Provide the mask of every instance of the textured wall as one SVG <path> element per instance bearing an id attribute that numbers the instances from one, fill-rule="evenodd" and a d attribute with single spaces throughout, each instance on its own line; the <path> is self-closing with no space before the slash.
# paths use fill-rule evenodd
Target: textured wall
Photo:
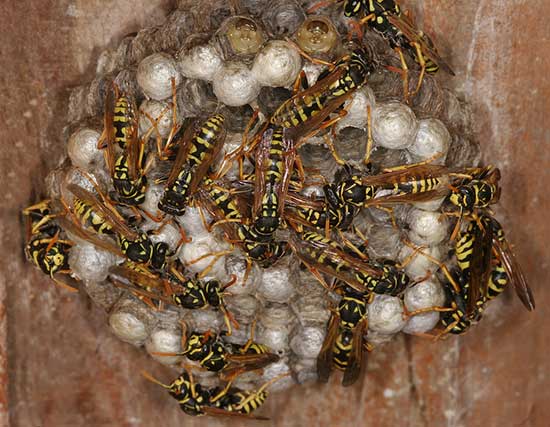
<path id="1" fill-rule="evenodd" d="M 503 169 L 503 197 L 499 210 L 537 298 L 537 311 L 529 316 L 510 292 L 489 306 L 485 320 L 464 337 L 434 343 L 418 338 L 402 337 L 370 354 L 368 373 L 362 381 L 346 391 L 338 386 L 336 374 L 327 386 L 312 386 L 271 398 L 265 412 L 273 414 L 273 425 L 288 426 L 314 425 L 327 426 L 360 424 L 383 426 L 547 426 L 550 396 L 549 328 L 544 324 L 549 314 L 547 288 L 550 227 L 545 215 L 550 203 L 546 186 L 550 183 L 550 124 L 546 117 L 550 105 L 550 29 L 544 17 L 550 15 L 550 3 L 544 0 L 499 0 L 471 1 L 440 0 L 410 1 L 402 3 L 411 8 L 426 30 L 436 34 L 436 41 L 458 75 L 449 84 L 472 103 L 476 134 L 486 158 Z M 169 0 L 130 1 L 25 0 L 0 4 L 1 31 L 0 108 L 0 182 L 3 193 L 0 229 L 3 256 L 0 260 L 0 403 L 0 425 L 25 426 L 144 425 L 242 425 L 231 420 L 192 419 L 181 414 L 174 401 L 139 376 L 139 369 L 146 368 L 166 379 L 172 374 L 153 364 L 141 352 L 116 340 L 106 327 L 104 314 L 83 298 L 58 291 L 24 260 L 21 248 L 22 232 L 18 212 L 41 192 L 43 177 L 63 156 L 60 136 L 66 109 L 66 88 L 90 77 L 98 51 L 141 27 L 159 23 L 172 5 Z"/>

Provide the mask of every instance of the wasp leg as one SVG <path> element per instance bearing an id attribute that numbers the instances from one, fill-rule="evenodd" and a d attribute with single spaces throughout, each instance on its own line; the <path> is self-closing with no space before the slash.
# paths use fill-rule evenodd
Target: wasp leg
<path id="1" fill-rule="evenodd" d="M 232 334 L 232 325 L 236 328 L 234 329 L 239 329 L 240 327 L 239 323 L 237 321 L 231 312 L 226 308 L 224 304 L 223 303 L 220 307 L 220 308 L 223 313 L 224 317 L 224 322 L 226 326 L 227 330 L 227 336 L 231 336 Z"/>
<path id="2" fill-rule="evenodd" d="M 430 261 L 438 266 L 442 271 L 453 287 L 456 292 L 460 293 L 461 289 L 453 277 L 446 265 L 439 260 L 430 255 L 426 253 L 420 248 L 415 245 L 411 242 L 403 238 L 403 243 L 416 251 L 416 255 L 420 254 Z"/>
<path id="3" fill-rule="evenodd" d="M 232 250 L 224 250 L 226 251 L 213 252 L 204 254 L 192 260 L 187 262 L 187 265 L 191 265 L 196 263 L 206 258 L 212 257 L 213 259 L 207 266 L 198 276 L 200 278 L 205 277 L 212 268 L 219 258 L 228 254 L 232 253 Z"/>
<path id="4" fill-rule="evenodd" d="M 369 165 L 370 163 L 370 157 L 372 149 L 373 144 L 372 129 L 372 121 L 371 106 L 367 104 L 367 142 L 365 152 L 365 156 L 363 160 L 364 165 Z"/>
<path id="5" fill-rule="evenodd" d="M 369 205 L 369 207 L 375 207 L 375 208 L 386 212 L 390 217 L 392 224 L 393 227 L 397 229 L 398 228 L 397 222 L 395 216 L 393 212 L 393 208 L 390 207 L 378 206 L 374 204 L 373 205 Z"/>
<path id="6" fill-rule="evenodd" d="M 172 127 L 166 141 L 165 145 L 161 148 L 162 141 L 161 140 L 157 130 L 157 134 L 159 137 L 157 140 L 157 153 L 160 160 L 166 160 L 169 156 L 170 151 L 169 150 L 172 143 L 173 138 L 176 134 L 180 127 L 177 123 L 177 94 L 176 87 L 175 78 L 171 77 L 172 99 L 172 104 L 171 108 L 172 112 Z M 164 109 L 161 116 L 156 120 L 160 120 L 160 117 L 165 113 L 166 109 Z"/>
<path id="7" fill-rule="evenodd" d="M 417 84 L 415 90 L 408 94 L 409 97 L 413 97 L 417 95 L 420 90 L 423 80 L 425 76 L 426 68 L 426 63 L 419 43 L 413 43 L 413 44 L 418 62 L 421 68 L 420 74 L 418 78 Z"/>
<path id="8" fill-rule="evenodd" d="M 301 89 L 304 90 L 308 88 L 308 84 L 307 77 L 305 71 L 301 70 L 297 77 L 296 77 L 295 81 L 293 85 L 292 95 L 295 95 L 300 92 Z"/>
<path id="9" fill-rule="evenodd" d="M 332 291 L 332 287 L 327 283 L 320 272 L 316 269 L 308 264 L 304 263 L 306 267 L 310 272 L 320 283 L 327 291 Z"/>
<path id="10" fill-rule="evenodd" d="M 430 157 L 419 162 L 387 168 L 382 169 L 383 172 L 390 172 L 400 170 L 405 170 L 410 168 L 428 164 L 441 157 L 442 157 L 443 153 L 442 152 L 438 152 Z"/>
<path id="11" fill-rule="evenodd" d="M 364 260 L 368 260 L 369 257 L 366 255 L 352 242 L 339 230 L 338 229 L 338 233 L 344 245 L 351 249 L 354 253 L 356 253 L 359 257 L 360 258 Z"/>
<path id="12" fill-rule="evenodd" d="M 374 20 L 376 18 L 376 14 L 374 13 L 370 13 L 372 14 L 367 15 L 359 21 L 361 25 L 362 24 L 363 25 L 369 21 Z"/>
<path id="13" fill-rule="evenodd" d="M 401 74 L 403 85 L 403 93 L 404 99 L 407 104 L 410 104 L 409 95 L 409 69 L 407 64 L 402 50 L 400 47 L 396 47 L 395 50 L 398 54 L 400 59 L 401 65 L 401 70 L 391 67 L 391 70 L 397 72 Z"/>
<path id="14" fill-rule="evenodd" d="M 210 233 L 214 228 L 214 227 L 218 226 L 222 224 L 229 223 L 240 223 L 242 222 L 242 218 L 235 218 L 233 219 L 224 219 L 218 220 L 211 224 L 209 224 L 207 229 Z"/>
<path id="15" fill-rule="evenodd" d="M 145 210 L 140 211 L 151 220 L 157 223 L 159 223 L 165 221 L 166 217 L 166 216 L 164 213 L 160 212 L 157 210 L 157 216 L 153 215 Z"/>
<path id="16" fill-rule="evenodd" d="M 419 246 L 416 246 L 413 250 L 413 252 L 406 257 L 403 261 L 396 266 L 401 269 L 402 269 L 406 267 L 413 260 L 423 249 L 427 249 L 427 245 L 423 245 Z"/>
<path id="17" fill-rule="evenodd" d="M 321 125 L 304 136 L 300 138 L 300 142 L 296 145 L 296 149 L 297 148 L 302 145 L 307 139 L 311 138 L 315 135 L 322 130 L 332 126 L 339 121 L 349 113 L 343 108 L 337 113 L 339 114 L 335 117 L 322 123 Z"/>
<path id="18" fill-rule="evenodd" d="M 248 156 L 260 141 L 262 132 L 258 132 L 255 136 L 252 143 L 249 148 L 248 136 L 255 122 L 260 115 L 259 109 L 255 109 L 253 114 L 246 127 L 243 133 L 243 137 L 241 145 L 229 153 L 225 154 L 218 169 L 214 174 L 214 179 L 219 179 L 225 175 L 229 170 L 233 161 L 238 158 L 239 164 L 239 169 L 240 179 L 243 179 L 243 164 L 242 164 L 244 156 Z"/>
<path id="19" fill-rule="evenodd" d="M 78 292 L 78 289 L 65 283 L 52 275 L 51 278 L 54 282 L 57 285 L 66 290 L 70 292 Z M 62 270 L 57 273 L 59 274 L 69 274 L 72 272 L 69 270 Z"/>
<path id="20" fill-rule="evenodd" d="M 156 235 L 160 234 L 162 230 L 168 223 L 172 223 L 178 231 L 180 235 L 180 240 L 178 241 L 177 248 L 182 244 L 191 242 L 192 238 L 188 237 L 183 227 L 172 218 L 167 218 L 162 221 L 160 226 L 156 229 L 149 232 L 149 234 Z"/>
<path id="21" fill-rule="evenodd" d="M 404 310 L 404 314 L 408 317 L 412 317 L 417 315 L 420 314 L 431 312 L 448 312 L 453 311 L 456 309 L 452 307 L 431 306 L 433 307 L 427 307 L 419 309 L 412 311 L 408 311 L 405 306 Z"/>
<path id="22" fill-rule="evenodd" d="M 226 385 L 218 394 L 214 396 L 209 399 L 210 403 L 214 403 L 221 398 L 227 394 L 229 390 L 232 385 L 232 380 L 235 378 L 233 377 L 232 379 L 228 381 Z"/>
<path id="23" fill-rule="evenodd" d="M 336 148 L 331 138 L 326 134 L 324 134 L 323 137 L 333 157 L 337 164 L 344 165 L 347 163 L 338 155 Z"/>
<path id="24" fill-rule="evenodd" d="M 333 63 L 316 58 L 312 57 L 304 51 L 293 41 L 289 38 L 285 36 L 285 40 L 293 47 L 298 51 L 298 53 L 311 62 L 316 64 L 321 65 L 327 66 L 331 71 L 335 66 Z"/>

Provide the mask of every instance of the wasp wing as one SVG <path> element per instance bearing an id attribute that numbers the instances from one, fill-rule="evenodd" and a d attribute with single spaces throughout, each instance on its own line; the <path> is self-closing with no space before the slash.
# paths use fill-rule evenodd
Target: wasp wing
<path id="1" fill-rule="evenodd" d="M 269 168 L 271 143 L 272 143 L 274 131 L 273 127 L 269 127 L 262 133 L 260 141 L 255 151 L 255 176 L 254 199 L 252 212 L 254 219 L 261 208 L 262 198 L 266 190 L 266 174 Z"/>
<path id="2" fill-rule="evenodd" d="M 478 301 L 487 294 L 489 278 L 491 271 L 491 261 L 493 236 L 492 227 L 482 226 L 473 219 L 470 225 L 473 235 L 473 239 L 470 266 L 470 273 L 467 300 L 467 307 L 468 313 L 472 313 L 476 311 Z"/>
<path id="3" fill-rule="evenodd" d="M 98 211 L 112 227 L 114 232 L 121 235 L 129 240 L 136 240 L 140 237 L 138 233 L 127 226 L 123 221 L 121 216 L 114 209 L 114 207 L 110 208 L 106 204 L 101 202 L 94 194 L 83 188 L 74 184 L 69 184 L 67 188 L 73 195 L 87 203 L 94 209 Z"/>
<path id="4" fill-rule="evenodd" d="M 317 371 L 319 382 L 328 382 L 333 364 L 333 352 L 334 344 L 338 335 L 340 319 L 336 312 L 331 315 L 327 329 L 327 334 L 317 358 Z"/>
<path id="5" fill-rule="evenodd" d="M 118 99 L 118 89 L 115 84 L 112 89 L 108 90 L 105 98 L 104 115 L 104 128 L 106 147 L 104 155 L 107 166 L 111 176 L 114 176 L 114 170 L 116 153 L 115 142 L 115 130 L 113 122 L 115 99 Z"/>
<path id="6" fill-rule="evenodd" d="M 244 354 L 228 355 L 226 359 L 230 362 L 227 367 L 223 369 L 221 376 L 222 379 L 229 379 L 234 378 L 238 374 L 261 369 L 280 360 L 278 355 L 271 353 L 261 353 L 257 354 Z"/>
<path id="7" fill-rule="evenodd" d="M 502 242 L 495 238 L 493 238 L 494 247 L 496 248 L 499 257 L 513 285 L 517 295 L 527 310 L 531 311 L 535 309 L 535 302 L 533 294 L 528 284 L 522 269 L 512 249 L 507 241 Z"/>
<path id="8" fill-rule="evenodd" d="M 448 175 L 449 169 L 442 165 L 422 164 L 420 165 L 413 165 L 404 167 L 374 175 L 369 175 L 361 177 L 360 181 L 362 185 L 370 185 L 382 188 L 390 188 L 396 184 L 405 184 L 409 182 L 418 182 L 429 179 L 438 179 Z"/>
<path id="9" fill-rule="evenodd" d="M 404 14 L 400 14 L 399 16 L 392 14 L 388 14 L 387 17 L 390 23 L 396 27 L 407 39 L 411 43 L 418 43 L 423 54 L 443 69 L 444 71 L 453 76 L 455 75 L 454 71 L 451 68 L 443 59 L 438 52 L 431 39 L 428 35 L 417 29 L 414 23 Z"/>
<path id="10" fill-rule="evenodd" d="M 62 229 L 78 238 L 91 243 L 99 248 L 107 251 L 121 257 L 125 257 L 125 256 L 120 249 L 112 240 L 107 238 L 103 239 L 99 235 L 92 233 L 70 220 L 64 217 L 58 217 L 56 220 Z"/>
<path id="11" fill-rule="evenodd" d="M 346 387 L 355 383 L 360 376 L 364 365 L 363 360 L 363 336 L 367 326 L 367 322 L 365 318 L 353 331 L 352 347 L 348 361 L 348 365 L 343 376 L 342 385 Z"/>

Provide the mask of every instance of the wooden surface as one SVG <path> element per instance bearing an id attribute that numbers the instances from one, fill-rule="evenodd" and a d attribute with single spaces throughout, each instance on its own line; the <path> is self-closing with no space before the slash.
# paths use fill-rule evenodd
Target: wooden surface
<path id="1" fill-rule="evenodd" d="M 444 56 L 448 57 L 457 75 L 450 84 L 472 103 L 477 138 L 486 158 L 503 170 L 503 194 L 500 212 L 538 301 L 535 314 L 528 314 L 510 292 L 491 305 L 483 322 L 465 336 L 434 344 L 418 338 L 402 337 L 371 354 L 367 375 L 354 388 L 342 389 L 334 378 L 327 386 L 311 385 L 272 397 L 264 412 L 272 415 L 272 426 L 327 426 L 362 425 L 385 426 L 546 426 L 550 417 L 550 339 L 548 291 L 550 226 L 546 216 L 550 206 L 550 122 L 547 118 L 550 104 L 550 27 L 547 22 L 550 6 L 546 0 L 493 0 L 477 1 L 427 0 L 402 2 L 414 10 L 416 18 L 436 38 Z M 168 0 L 131 1 L 23 0 L 0 4 L 3 29 L 0 35 L 0 124 L 0 181 L 2 192 L 0 234 L 2 253 L 0 264 L 0 426 L 128 426 L 177 425 L 194 426 L 243 425 L 232 420 L 194 419 L 184 416 L 169 397 L 139 376 L 139 370 L 146 367 L 165 379 L 169 373 L 151 363 L 143 353 L 119 341 L 108 331 L 105 316 L 82 296 L 69 295 L 55 288 L 28 264 L 24 263 L 19 212 L 41 190 L 44 176 L 63 156 L 64 141 L 60 141 L 68 87 L 91 77 L 99 50 L 126 34 L 160 22 L 172 5 Z"/>

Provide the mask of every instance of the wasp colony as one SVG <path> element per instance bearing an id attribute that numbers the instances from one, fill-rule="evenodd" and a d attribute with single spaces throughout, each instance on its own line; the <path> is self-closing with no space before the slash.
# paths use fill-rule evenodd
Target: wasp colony
<path id="1" fill-rule="evenodd" d="M 110 329 L 122 340 L 146 350 L 154 360 L 179 370 L 174 379 L 156 379 L 144 372 L 144 377 L 168 391 L 185 413 L 264 417 L 256 412 L 272 390 L 312 381 L 325 381 L 339 369 L 344 387 L 357 381 L 370 353 L 400 332 L 438 339 L 463 333 L 480 321 L 487 305 L 508 287 L 513 287 L 526 309 L 534 310 L 533 298 L 504 231 L 492 212 L 500 197 L 500 169 L 481 163 L 480 151 L 471 134 L 468 107 L 439 83 L 441 73 L 450 78 L 454 73 L 431 39 L 394 0 L 294 1 L 209 2 L 213 12 L 205 18 L 196 2 L 182 2 L 162 26 L 143 30 L 100 55 L 95 81 L 72 90 L 69 109 L 68 160 L 47 178 L 48 198 L 25 209 L 28 259 L 65 290 L 85 292 L 108 312 Z"/>

